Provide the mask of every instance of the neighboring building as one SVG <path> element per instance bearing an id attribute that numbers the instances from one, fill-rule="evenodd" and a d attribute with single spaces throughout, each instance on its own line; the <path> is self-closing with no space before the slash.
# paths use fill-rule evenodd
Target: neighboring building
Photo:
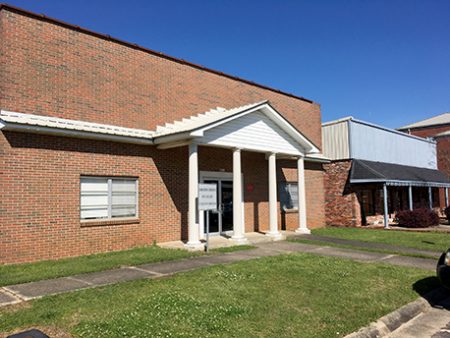
<path id="1" fill-rule="evenodd" d="M 281 229 L 297 229 L 300 233 L 325 224 L 324 193 L 321 149 L 321 125 L 320 106 L 313 101 L 206 68 L 75 26 L 3 4 L 0 8 L 0 160 L 1 193 L 0 204 L 0 263 L 12 263 L 51 259 L 123 249 L 165 241 L 186 240 L 189 247 L 198 248 L 204 233 L 205 217 L 196 208 L 199 181 L 218 185 L 219 212 L 210 217 L 211 232 L 230 235 L 238 242 L 245 241 L 245 232 L 262 231 L 278 239 Z M 280 191 L 281 207 L 277 201 L 277 191 Z"/>
<path id="2" fill-rule="evenodd" d="M 432 138 L 436 140 L 437 146 L 438 169 L 450 175 L 450 112 L 448 112 L 437 116 L 414 123 L 404 126 L 398 129 L 399 130 L 409 134 L 421 137 Z M 440 188 L 440 205 L 442 209 L 445 204 L 445 191 Z"/>
<path id="3" fill-rule="evenodd" d="M 387 225 L 397 211 L 422 207 L 439 207 L 438 200 L 438 187 L 450 187 L 449 176 L 437 170 L 436 145 L 434 141 L 417 137 L 349 117 L 322 124 L 323 150 L 324 156 L 331 159 L 331 163 L 325 165 L 326 173 L 325 177 L 326 199 L 326 225 L 355 226 L 383 223 Z"/>

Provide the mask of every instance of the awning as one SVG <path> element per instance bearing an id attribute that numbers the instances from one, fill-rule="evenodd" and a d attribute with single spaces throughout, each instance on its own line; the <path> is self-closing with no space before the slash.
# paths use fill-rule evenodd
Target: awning
<path id="1" fill-rule="evenodd" d="M 350 183 L 354 184 L 361 183 L 386 183 L 386 185 L 407 186 L 444 187 L 450 187 L 450 179 L 448 175 L 438 170 L 423 168 L 401 165 L 388 163 L 363 160 L 352 160 L 352 166 L 350 174 Z"/>

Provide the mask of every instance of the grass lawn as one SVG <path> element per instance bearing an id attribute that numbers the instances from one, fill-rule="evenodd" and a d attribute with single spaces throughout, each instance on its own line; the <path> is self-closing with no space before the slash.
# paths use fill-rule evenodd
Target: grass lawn
<path id="1" fill-rule="evenodd" d="M 406 231 L 384 230 L 350 228 L 328 227 L 326 228 L 313 229 L 312 234 L 317 235 L 332 237 L 369 242 L 375 242 L 424 250 L 428 250 L 438 252 L 442 252 L 446 250 L 450 247 L 450 233 L 434 232 L 412 232 Z"/>
<path id="2" fill-rule="evenodd" d="M 198 252 L 189 252 L 185 250 L 165 249 L 155 246 L 149 246 L 127 250 L 63 259 L 51 261 L 44 261 L 33 263 L 6 265 L 0 265 L 0 286 L 22 283 L 33 281 L 60 277 L 83 273 L 106 270 L 119 267 L 125 265 L 134 265 L 186 258 L 202 254 Z"/>
<path id="3" fill-rule="evenodd" d="M 297 238 L 289 238 L 288 241 L 290 242 L 306 244 L 311 245 L 319 245 L 333 247 L 348 249 L 359 250 L 371 252 L 383 253 L 390 254 L 395 254 L 405 256 L 424 258 L 429 258 L 436 259 L 435 255 L 430 252 L 430 254 L 425 254 L 405 252 L 400 250 L 392 250 L 375 248 L 359 247 L 361 246 L 333 243 L 324 241 L 320 241 Z"/>
<path id="4" fill-rule="evenodd" d="M 238 251 L 255 249 L 256 247 L 257 246 L 249 245 L 236 245 L 234 246 L 224 247 L 212 249 L 210 251 L 214 253 L 228 253 Z"/>
<path id="5" fill-rule="evenodd" d="M 179 249 L 167 249 L 156 246 L 148 246 L 127 250 L 63 259 L 51 261 L 43 261 L 34 263 L 7 265 L 0 265 L 0 286 L 3 286 L 59 277 L 68 276 L 81 273 L 100 271 L 115 268 L 126 265 L 135 265 L 181 259 L 200 255 L 204 252 L 191 252 Z M 245 250 L 249 250 L 257 247 L 249 245 L 238 245 L 236 246 L 212 249 L 210 254 L 219 253 L 224 253 Z"/>
<path id="6" fill-rule="evenodd" d="M 298 253 L 241 262 L 229 265 L 209 267 L 158 280 L 142 280 L 43 298 L 21 305 L 0 309 L 0 335 L 35 326 L 61 336 L 66 332 L 80 337 L 297 337 L 341 337 L 417 298 L 417 288 L 422 293 L 437 286 L 437 281 L 430 273 L 422 270 L 379 264 L 360 263 L 349 260 Z"/>

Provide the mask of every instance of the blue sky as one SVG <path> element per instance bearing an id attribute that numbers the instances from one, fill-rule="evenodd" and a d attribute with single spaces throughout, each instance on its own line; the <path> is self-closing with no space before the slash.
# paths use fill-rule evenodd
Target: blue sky
<path id="1" fill-rule="evenodd" d="M 450 111 L 450 0 L 390 0 L 384 1 L 370 0 L 330 0 L 304 1 L 232 0 L 146 1 L 142 0 L 114 1 L 93 0 L 89 1 L 9 0 L 9 4 L 50 16 L 212 68 L 311 99 L 321 104 L 323 122 L 350 115 L 361 119 L 391 127 L 396 127 L 445 112 Z"/>

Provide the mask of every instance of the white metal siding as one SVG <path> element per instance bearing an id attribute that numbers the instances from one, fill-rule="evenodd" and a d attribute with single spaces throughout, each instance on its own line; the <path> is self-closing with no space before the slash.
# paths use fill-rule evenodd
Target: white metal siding
<path id="1" fill-rule="evenodd" d="M 437 169 L 436 150 L 436 146 L 434 143 L 413 138 L 406 135 L 403 135 L 353 121 L 351 121 L 350 146 L 352 158 L 398 164 L 433 169 Z"/>
<path id="2" fill-rule="evenodd" d="M 287 134 L 275 123 L 264 114 L 260 112 L 254 112 L 209 130 L 205 132 L 204 136 L 201 140 L 201 144 L 208 144 L 220 146 L 237 147 L 248 150 L 279 153 L 297 155 L 304 152 L 298 145 L 294 139 Z"/>
<path id="3" fill-rule="evenodd" d="M 323 155 L 328 158 L 333 160 L 349 159 L 349 151 L 348 128 L 348 121 L 343 121 L 334 124 L 328 125 L 322 127 L 322 139 Z"/>

